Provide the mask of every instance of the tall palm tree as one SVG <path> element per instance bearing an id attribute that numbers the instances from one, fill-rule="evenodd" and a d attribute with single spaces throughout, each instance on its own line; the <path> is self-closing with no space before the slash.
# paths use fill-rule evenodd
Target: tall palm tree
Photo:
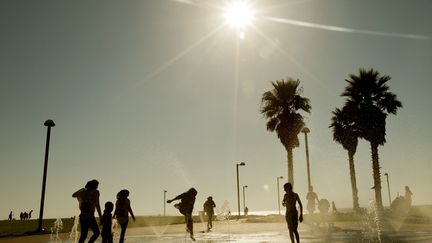
<path id="1" fill-rule="evenodd" d="M 298 111 L 304 111 L 310 114 L 311 107 L 309 99 L 305 97 L 301 96 L 302 88 L 299 87 L 300 81 L 288 78 L 287 82 L 283 80 L 272 82 L 273 89 L 264 93 L 262 97 L 260 112 L 268 119 L 267 124 L 267 130 L 271 132 L 276 132 L 278 137 L 285 148 L 287 152 L 288 176 L 288 181 L 294 185 L 293 162 L 293 149 L 299 146 L 298 134 L 299 134 L 304 125 L 304 118 Z"/>
<path id="2" fill-rule="evenodd" d="M 369 141 L 371 148 L 373 176 L 374 182 L 375 198 L 379 211 L 383 210 L 381 190 L 381 184 L 380 169 L 378 153 L 378 146 L 383 145 L 386 141 L 385 137 L 386 133 L 386 119 L 388 114 L 392 114 L 396 115 L 398 108 L 402 107 L 402 103 L 397 98 L 395 94 L 389 91 L 389 87 L 386 83 L 392 78 L 387 75 L 380 75 L 379 72 L 373 69 L 368 70 L 360 69 L 358 75 L 349 74 L 349 79 L 345 80 L 349 83 L 341 95 L 347 97 L 347 102 L 346 106 L 352 107 L 356 112 L 355 122 L 361 138 Z"/>
<path id="3" fill-rule="evenodd" d="M 338 108 L 332 112 L 333 116 L 331 119 L 331 123 L 330 127 L 333 128 L 333 140 L 342 145 L 344 149 L 348 151 L 349 167 L 350 175 L 352 191 L 353 203 L 353 207 L 354 211 L 359 211 L 359 202 L 358 191 L 356 183 L 356 177 L 354 161 L 354 156 L 356 152 L 358 141 L 359 133 L 355 126 L 355 123 L 352 114 L 350 111 L 349 107 L 345 106 L 342 110 Z"/>

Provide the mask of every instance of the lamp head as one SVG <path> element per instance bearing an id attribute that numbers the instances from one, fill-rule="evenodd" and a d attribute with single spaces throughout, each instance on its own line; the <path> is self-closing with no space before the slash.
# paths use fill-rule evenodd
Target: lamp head
<path id="1" fill-rule="evenodd" d="M 303 127 L 302 131 L 301 129 L 301 132 L 307 134 L 305 133 L 310 133 L 310 129 L 306 127 Z"/>
<path id="2" fill-rule="evenodd" d="M 241 163 L 237 165 L 241 166 L 245 166 L 245 163 L 243 162 L 242 161 Z"/>
<path id="3" fill-rule="evenodd" d="M 50 127 L 54 127 L 55 125 L 54 121 L 50 119 L 48 120 L 46 120 L 44 124 L 45 126 Z"/>

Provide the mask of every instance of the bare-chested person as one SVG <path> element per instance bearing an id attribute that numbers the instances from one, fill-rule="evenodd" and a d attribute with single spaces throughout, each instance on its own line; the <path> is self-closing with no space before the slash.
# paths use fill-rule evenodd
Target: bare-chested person
<path id="1" fill-rule="evenodd" d="M 294 234 L 297 241 L 295 242 L 300 243 L 300 239 L 298 231 L 298 221 L 302 222 L 303 220 L 303 209 L 301 201 L 297 193 L 293 192 L 292 185 L 291 183 L 285 183 L 284 186 L 285 193 L 284 198 L 282 203 L 286 208 L 286 214 L 285 216 L 287 223 L 289 231 L 291 242 L 294 243 Z M 300 209 L 300 217 L 296 208 L 296 202 L 298 202 Z"/>
<path id="2" fill-rule="evenodd" d="M 91 243 L 95 241 L 98 237 L 100 235 L 100 231 L 94 214 L 96 208 L 98 214 L 101 219 L 102 217 L 99 199 L 100 194 L 98 190 L 97 190 L 99 183 L 97 180 L 92 180 L 86 183 L 85 189 L 83 188 L 74 193 L 73 193 L 72 197 L 78 198 L 80 211 L 79 220 L 81 228 L 81 235 L 78 243 L 84 243 L 87 237 L 88 231 L 90 229 L 94 232 L 88 242 Z"/>

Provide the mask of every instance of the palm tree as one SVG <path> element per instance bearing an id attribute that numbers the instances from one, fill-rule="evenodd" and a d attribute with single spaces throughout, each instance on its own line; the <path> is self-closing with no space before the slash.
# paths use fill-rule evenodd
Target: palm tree
<path id="1" fill-rule="evenodd" d="M 333 128 L 333 140 L 342 145 L 344 149 L 348 151 L 349 166 L 351 183 L 352 191 L 353 203 L 353 207 L 354 211 L 359 211 L 359 204 L 358 191 L 356 183 L 356 177 L 354 161 L 354 155 L 355 155 L 358 143 L 358 139 L 359 133 L 355 126 L 355 123 L 353 119 L 352 112 L 350 112 L 349 107 L 345 106 L 342 110 L 338 108 L 332 112 L 333 116 L 331 119 L 331 123 L 330 127 Z"/>
<path id="2" fill-rule="evenodd" d="M 386 141 L 385 137 L 386 133 L 386 119 L 388 114 L 396 114 L 398 108 L 403 106 L 397 98 L 395 94 L 389 91 L 389 87 L 386 83 L 392 78 L 387 75 L 380 75 L 379 72 L 373 69 L 368 70 L 360 69 L 358 76 L 351 74 L 347 80 L 348 84 L 341 96 L 347 97 L 347 102 L 346 106 L 352 107 L 356 114 L 355 119 L 356 126 L 359 132 L 359 137 L 369 141 L 371 148 L 372 162 L 375 196 L 375 200 L 379 210 L 383 210 L 381 191 L 381 186 L 380 169 L 378 153 L 378 146 L 383 145 Z"/>
<path id="3" fill-rule="evenodd" d="M 303 116 L 298 112 L 301 110 L 310 113 L 311 107 L 309 99 L 305 97 L 301 96 L 302 88 L 299 87 L 300 81 L 288 78 L 287 82 L 283 80 L 272 82 L 273 89 L 264 93 L 262 97 L 260 112 L 268 119 L 266 126 L 268 131 L 272 132 L 276 131 L 277 135 L 287 152 L 288 161 L 288 180 L 294 187 L 293 164 L 293 148 L 298 147 L 299 143 L 298 135 L 303 127 L 304 125 Z"/>

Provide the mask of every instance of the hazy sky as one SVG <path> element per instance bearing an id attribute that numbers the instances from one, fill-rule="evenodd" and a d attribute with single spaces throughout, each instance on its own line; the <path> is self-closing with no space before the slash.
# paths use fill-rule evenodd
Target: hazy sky
<path id="1" fill-rule="evenodd" d="M 6 218 L 11 209 L 17 218 L 20 211 L 33 209 L 38 217 L 41 190 L 46 130 L 43 124 L 46 119 L 53 119 L 57 125 L 52 131 L 45 205 L 45 217 L 66 217 L 78 214 L 77 201 L 70 196 L 92 178 L 100 180 L 101 203 L 115 201 L 116 192 L 124 188 L 129 189 L 132 206 L 137 215 L 163 213 L 163 189 L 170 199 L 194 185 L 198 191 L 195 209 L 200 211 L 206 198 L 211 195 L 219 207 L 227 200 L 233 212 L 237 209 L 235 164 L 244 161 L 246 166 L 240 168 L 241 185 L 247 185 L 246 203 L 250 210 L 277 210 L 276 176 L 287 177 L 286 152 L 275 134 L 265 131 L 265 120 L 259 112 L 261 94 L 271 88 L 270 81 L 290 77 L 300 79 L 306 97 L 311 99 L 312 113 L 307 116 L 312 182 L 319 197 L 334 201 L 339 208 L 352 207 L 352 201 L 347 152 L 333 141 L 329 127 L 332 110 L 343 105 L 344 99 L 339 96 L 346 85 L 344 79 L 361 68 L 374 68 L 392 77 L 389 86 L 403 104 L 403 109 L 387 119 L 387 143 L 379 148 L 381 173 L 389 172 L 392 197 L 404 192 L 404 186 L 409 185 L 413 193 L 413 204 L 432 204 L 431 102 L 432 38 L 432 1 L 400 0 L 374 1 L 334 0 L 252 1 L 256 13 L 253 25 L 245 28 L 245 39 L 239 39 L 237 30 L 224 25 L 223 11 L 226 1 L 170 0 L 114 1 L 6 1 L 0 1 L 0 157 L 0 218 Z M 374 196 L 370 149 L 367 141 L 360 141 L 355 158 L 360 203 L 364 208 Z M 304 137 L 300 136 L 301 146 L 294 150 L 295 189 L 305 203 L 307 183 Z M 387 185 L 383 175 L 383 205 L 388 206 Z M 167 205 L 167 214 L 178 214 L 172 205 Z"/>

